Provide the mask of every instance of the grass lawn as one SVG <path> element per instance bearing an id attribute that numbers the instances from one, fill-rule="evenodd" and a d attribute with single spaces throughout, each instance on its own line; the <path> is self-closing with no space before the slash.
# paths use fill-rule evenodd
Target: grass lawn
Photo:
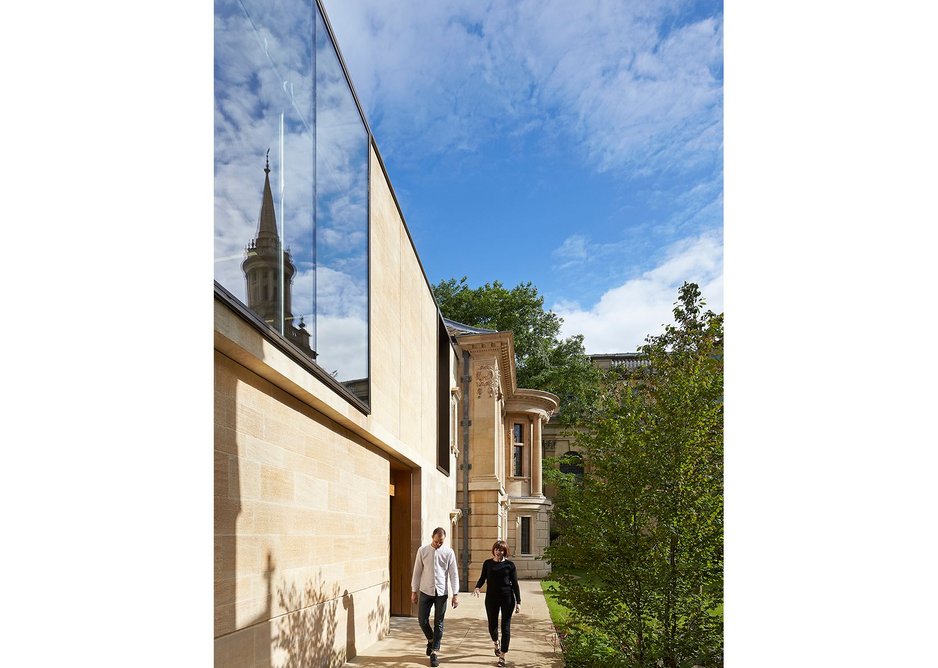
<path id="1" fill-rule="evenodd" d="M 551 591 L 551 587 L 556 585 L 556 581 L 549 578 L 541 579 L 541 586 L 545 596 L 552 622 L 556 630 L 559 632 L 565 627 L 569 609 L 559 603 L 556 598 L 556 594 Z"/>
<path id="2" fill-rule="evenodd" d="M 556 593 L 550 590 L 556 587 L 556 581 L 549 576 L 541 580 L 541 588 L 544 593 L 553 625 L 558 632 L 562 632 L 566 626 L 567 619 L 569 615 L 569 609 L 557 601 Z M 709 613 L 718 617 L 722 620 L 723 616 L 723 605 L 722 603 Z"/>

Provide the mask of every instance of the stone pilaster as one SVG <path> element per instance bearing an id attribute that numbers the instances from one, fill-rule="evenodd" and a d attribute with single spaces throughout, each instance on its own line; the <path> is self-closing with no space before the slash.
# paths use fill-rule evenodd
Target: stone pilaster
<path id="1" fill-rule="evenodd" d="M 535 415 L 532 424 L 532 450 L 531 473 L 531 488 L 530 495 L 536 497 L 543 497 L 542 484 L 542 419 L 539 415 Z"/>

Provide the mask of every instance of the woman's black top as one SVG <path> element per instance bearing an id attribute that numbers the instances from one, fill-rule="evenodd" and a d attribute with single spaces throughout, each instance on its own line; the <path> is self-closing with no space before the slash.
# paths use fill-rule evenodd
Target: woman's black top
<path id="1" fill-rule="evenodd" d="M 484 582 L 488 582 L 486 593 L 487 598 L 491 596 L 503 599 L 514 593 L 515 602 L 520 605 L 521 600 L 515 565 L 511 560 L 507 559 L 498 562 L 493 559 L 488 559 L 483 563 L 481 575 L 476 585 L 480 590 Z"/>

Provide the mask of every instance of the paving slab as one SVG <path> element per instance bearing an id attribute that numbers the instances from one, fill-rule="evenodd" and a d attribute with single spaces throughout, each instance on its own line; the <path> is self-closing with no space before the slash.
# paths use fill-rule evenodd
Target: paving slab
<path id="1" fill-rule="evenodd" d="M 523 580 L 519 583 L 522 601 L 521 612 L 512 616 L 510 649 L 506 656 L 506 667 L 511 668 L 563 668 L 562 656 L 539 580 Z M 497 661 L 488 632 L 483 595 L 477 598 L 467 591 L 459 595 L 460 605 L 454 609 L 450 606 L 446 612 L 444 633 L 439 653 L 440 668 L 447 666 L 463 668 L 492 668 Z M 361 651 L 345 666 L 381 666 L 387 668 L 420 668 L 430 666 L 430 661 L 426 654 L 426 640 L 415 617 L 391 617 L 389 635 Z"/>

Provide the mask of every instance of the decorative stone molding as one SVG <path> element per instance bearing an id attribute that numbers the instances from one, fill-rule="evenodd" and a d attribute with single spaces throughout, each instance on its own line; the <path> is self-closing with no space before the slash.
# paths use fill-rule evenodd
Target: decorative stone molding
<path id="1" fill-rule="evenodd" d="M 487 396 L 491 398 L 501 398 L 501 392 L 499 376 L 495 367 L 489 364 L 481 364 L 476 372 L 477 394 L 477 398 L 481 398 L 487 390 Z"/>
<path id="2" fill-rule="evenodd" d="M 460 421 L 459 414 L 459 402 L 463 396 L 460 387 L 451 387 L 450 391 L 451 395 L 450 400 L 450 417 L 451 421 L 450 436 L 450 451 L 454 456 L 458 457 L 459 453 L 459 448 L 458 444 L 460 435 L 459 428 Z"/>
<path id="3" fill-rule="evenodd" d="M 514 391 L 516 383 L 513 334 L 507 331 L 482 334 L 473 334 L 457 336 L 457 344 L 464 350 L 469 351 L 475 361 L 481 364 L 491 361 L 495 366 L 491 367 L 499 376 L 500 383 L 493 391 L 493 398 L 497 392 L 499 400 L 505 397 L 510 398 Z"/>
<path id="4" fill-rule="evenodd" d="M 462 509 L 456 509 L 449 513 L 452 526 L 455 526 L 462 515 Z"/>
<path id="5" fill-rule="evenodd" d="M 518 388 L 510 399 L 506 402 L 508 411 L 514 413 L 524 413 L 545 423 L 549 422 L 550 418 L 557 412 L 560 403 L 558 396 L 548 392 L 523 388 Z"/>

